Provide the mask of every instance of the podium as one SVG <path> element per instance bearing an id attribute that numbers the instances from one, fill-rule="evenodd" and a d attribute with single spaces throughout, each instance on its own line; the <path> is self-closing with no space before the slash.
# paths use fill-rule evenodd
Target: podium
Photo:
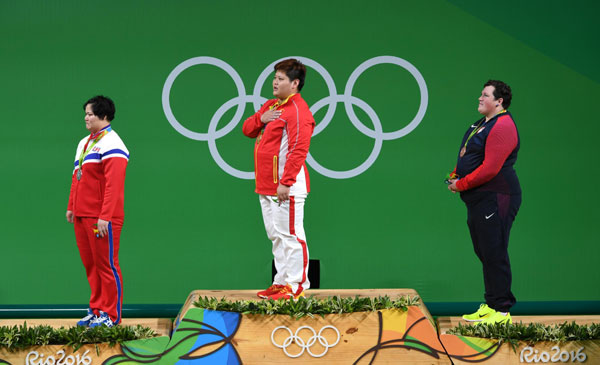
<path id="1" fill-rule="evenodd" d="M 0 351 L 0 364 L 101 364 L 105 365 L 134 364 L 312 364 L 463 364 L 471 363 L 506 364 L 529 362 L 551 362 L 555 359 L 562 363 L 600 363 L 600 341 L 519 343 L 515 349 L 509 344 L 490 339 L 451 335 L 446 331 L 457 325 L 462 319 L 447 317 L 435 320 L 421 301 L 407 307 L 321 315 L 305 315 L 299 318 L 286 314 L 258 314 L 231 312 L 199 307 L 194 304 L 204 297 L 222 299 L 229 301 L 261 301 L 256 295 L 257 290 L 197 290 L 190 293 L 174 321 L 162 319 L 124 319 L 122 325 L 144 325 L 154 327 L 158 336 L 151 339 L 128 341 L 112 347 L 105 344 L 84 346 L 75 352 L 69 347 L 59 345 L 34 347 L 18 352 Z M 318 299 L 336 298 L 374 298 L 386 296 L 392 299 L 419 297 L 414 289 L 390 289 L 324 290 L 314 289 L 306 291 L 306 296 Z M 543 318 L 548 323 L 562 323 L 569 320 L 590 323 L 600 323 L 600 316 L 568 317 Z M 28 325 L 44 324 L 55 326 L 73 326 L 77 320 L 28 320 Z M 513 322 L 537 321 L 540 317 L 516 317 Z M 17 324 L 20 320 L 2 321 L 3 326 Z M 277 305 L 275 301 L 267 305 Z"/>

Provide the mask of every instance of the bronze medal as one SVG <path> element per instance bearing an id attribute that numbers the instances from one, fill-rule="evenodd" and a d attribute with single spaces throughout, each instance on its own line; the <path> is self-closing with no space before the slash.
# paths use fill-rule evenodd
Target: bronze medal
<path id="1" fill-rule="evenodd" d="M 459 156 L 462 157 L 465 155 L 466 151 L 466 146 L 463 146 L 460 151 L 460 152 Z"/>

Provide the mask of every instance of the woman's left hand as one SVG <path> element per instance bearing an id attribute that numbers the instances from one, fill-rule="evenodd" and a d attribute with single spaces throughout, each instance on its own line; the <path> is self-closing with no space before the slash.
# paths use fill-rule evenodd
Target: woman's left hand
<path id="1" fill-rule="evenodd" d="M 98 235 L 101 237 L 103 237 L 108 234 L 108 228 L 109 222 L 101 219 L 98 219 L 97 223 Z"/>
<path id="2" fill-rule="evenodd" d="M 459 180 L 457 179 L 450 179 L 451 184 L 449 186 L 448 184 L 448 189 L 454 193 L 459 192 L 458 187 L 457 189 L 456 182 Z"/>

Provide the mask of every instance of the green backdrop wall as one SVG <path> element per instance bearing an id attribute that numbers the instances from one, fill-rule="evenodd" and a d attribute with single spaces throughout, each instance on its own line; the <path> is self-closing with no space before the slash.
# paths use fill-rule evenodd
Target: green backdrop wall
<path id="1" fill-rule="evenodd" d="M 330 76 L 338 95 L 343 95 L 349 78 L 363 62 L 384 55 L 409 62 L 423 79 L 428 98 L 422 119 L 409 134 L 377 142 L 370 114 L 375 113 L 385 134 L 405 128 L 416 116 L 424 96 L 409 68 L 386 62 L 364 70 L 346 97 L 363 126 L 363 133 L 353 125 L 341 101 L 328 125 L 312 140 L 311 157 L 327 170 L 346 171 L 362 166 L 379 142 L 382 149 L 365 171 L 350 178 L 333 178 L 310 165 L 312 192 L 307 200 L 305 224 L 311 257 L 320 260 L 322 288 L 416 288 L 426 302 L 480 301 L 483 289 L 480 265 L 471 248 L 463 202 L 447 190 L 442 179 L 454 166 L 458 145 L 467 126 L 478 118 L 477 99 L 484 82 L 491 78 L 503 79 L 513 87 L 514 97 L 511 108 L 522 139 L 517 169 L 523 188 L 523 203 L 512 232 L 510 250 L 514 276 L 514 293 L 520 301 L 600 300 L 598 183 L 598 119 L 596 111 L 600 93 L 598 3 L 593 1 L 505 1 L 502 6 L 474 1 L 308 1 L 277 4 L 265 1 L 0 1 L 0 68 L 2 115 L 0 146 L 2 207 L 0 211 L 0 305 L 86 303 L 89 291 L 70 225 L 64 219 L 76 144 L 85 134 L 82 103 L 96 93 L 114 98 L 118 110 L 113 125 L 132 152 L 126 179 L 126 217 L 120 253 L 126 303 L 181 303 L 192 289 L 260 289 L 269 284 L 271 267 L 270 243 L 266 238 L 253 180 L 238 178 L 223 170 L 212 155 L 207 141 L 190 139 L 178 132 L 168 120 L 163 103 L 164 83 L 179 64 L 196 57 L 211 57 L 226 63 L 238 74 L 248 101 L 270 96 L 270 78 L 254 92 L 256 80 L 271 63 L 285 56 L 300 56 L 318 63 Z M 233 79 L 223 70 L 207 63 L 186 68 L 175 78 L 166 99 L 178 123 L 192 132 L 207 133 L 217 110 L 239 94 Z M 235 105 L 211 126 L 220 138 L 213 140 L 223 161 L 238 171 L 253 171 L 253 141 L 242 135 Z M 325 78 L 310 66 L 303 95 L 311 106 L 331 94 Z M 314 114 L 318 125 L 324 121 L 329 103 Z M 254 111 L 252 102 L 244 103 L 243 119 Z"/>

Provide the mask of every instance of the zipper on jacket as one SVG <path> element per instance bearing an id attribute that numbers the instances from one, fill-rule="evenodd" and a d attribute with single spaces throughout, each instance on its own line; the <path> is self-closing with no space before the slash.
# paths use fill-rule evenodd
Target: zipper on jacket
<path id="1" fill-rule="evenodd" d="M 274 183 L 277 183 L 278 181 L 278 156 L 276 155 L 274 156 L 273 157 L 273 177 Z"/>
<path id="2" fill-rule="evenodd" d="M 254 154 L 255 170 L 255 183 L 258 182 L 258 171 L 257 154 L 258 148 L 262 138 L 262 135 L 264 131 L 264 129 L 262 129 L 256 141 Z"/>

